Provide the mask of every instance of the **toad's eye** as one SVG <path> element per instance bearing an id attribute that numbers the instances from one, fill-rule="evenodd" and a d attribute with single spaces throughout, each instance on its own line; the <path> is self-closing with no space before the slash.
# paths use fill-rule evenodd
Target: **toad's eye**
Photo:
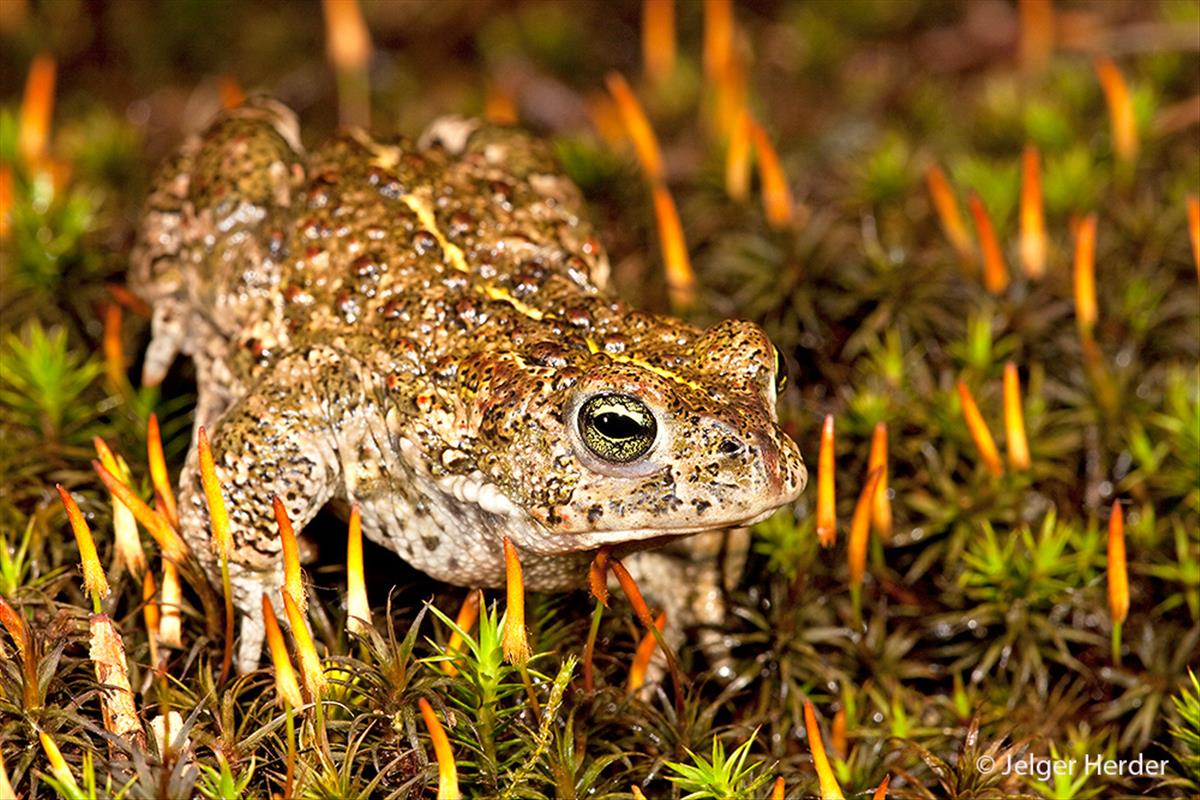
<path id="1" fill-rule="evenodd" d="M 657 423 L 650 409 L 640 399 L 624 394 L 607 393 L 593 396 L 583 403 L 578 413 L 578 427 L 582 440 L 591 452 L 605 461 L 621 464 L 632 462 L 644 456 L 653 446 L 657 431 Z"/>
<path id="2" fill-rule="evenodd" d="M 775 358 L 775 384 L 777 395 L 782 393 L 786 387 L 788 378 L 787 367 L 786 362 L 782 353 L 777 346 L 772 345 L 774 350 Z"/>

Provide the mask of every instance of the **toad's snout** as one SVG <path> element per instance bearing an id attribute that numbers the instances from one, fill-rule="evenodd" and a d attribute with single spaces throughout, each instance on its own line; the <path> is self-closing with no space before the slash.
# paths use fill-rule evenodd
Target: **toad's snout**
<path id="1" fill-rule="evenodd" d="M 755 431 L 750 438 L 751 456 L 757 464 L 764 484 L 763 503 L 778 507 L 794 501 L 802 492 L 807 480 L 807 472 L 799 448 L 791 439 L 781 432 Z"/>
<path id="2" fill-rule="evenodd" d="M 773 423 L 762 420 L 738 430 L 728 423 L 713 420 L 711 424 L 723 433 L 714 449 L 723 464 L 721 472 L 728 481 L 750 492 L 745 498 L 764 508 L 774 508 L 796 500 L 807 481 L 807 472 L 798 446 Z"/>

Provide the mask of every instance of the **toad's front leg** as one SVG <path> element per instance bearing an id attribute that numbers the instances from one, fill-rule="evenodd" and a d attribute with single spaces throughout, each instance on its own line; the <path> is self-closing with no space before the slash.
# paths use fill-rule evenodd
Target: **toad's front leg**
<path id="1" fill-rule="evenodd" d="M 333 395 L 330 388 L 345 385 L 344 367 L 335 352 L 316 349 L 283 357 L 267 371 L 250 393 L 231 406 L 208 433 L 212 448 L 216 472 L 230 518 L 233 540 L 230 569 L 235 606 L 242 616 L 241 637 L 238 654 L 238 671 L 245 672 L 258 667 L 265 632 L 262 614 L 262 598 L 265 593 L 278 608 L 283 577 L 280 539 L 273 512 L 273 497 L 279 497 L 297 530 L 304 526 L 341 487 L 343 470 L 333 409 L 345 408 L 345 398 Z M 219 564 L 211 546 L 208 511 L 200 479 L 198 453 L 194 446 L 183 471 L 180 492 L 180 523 L 185 538 L 212 578 L 220 574 Z M 334 382 L 327 379 L 334 370 L 342 376 Z"/>

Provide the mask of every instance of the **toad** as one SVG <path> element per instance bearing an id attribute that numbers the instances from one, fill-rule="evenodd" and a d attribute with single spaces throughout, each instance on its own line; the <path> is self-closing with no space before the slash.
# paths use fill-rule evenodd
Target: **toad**
<path id="1" fill-rule="evenodd" d="M 547 143 L 513 129 L 453 118 L 438 121 L 415 143 L 346 130 L 312 152 L 302 148 L 295 114 L 274 100 L 259 99 L 224 113 L 201 135 L 188 140 L 162 169 L 150 196 L 132 259 L 131 287 L 153 306 L 152 339 L 144 361 L 144 382 L 159 383 L 179 352 L 195 361 L 198 395 L 195 424 L 206 428 L 233 527 L 232 584 L 242 620 L 239 668 L 256 668 L 263 643 L 262 595 L 278 600 L 284 574 L 272 503 L 277 496 L 298 529 L 333 499 L 360 506 L 364 534 L 438 580 L 464 586 L 499 586 L 505 581 L 501 537 L 509 536 L 521 555 L 528 589 L 554 592 L 582 585 L 594 551 L 605 545 L 625 554 L 696 534 L 750 525 L 797 498 L 807 479 L 801 453 L 778 425 L 774 406 L 785 376 L 781 357 L 760 327 L 728 320 L 704 330 L 677 319 L 636 311 L 614 297 L 607 258 L 588 221 L 580 192 L 557 166 Z M 182 534 L 210 574 L 220 574 L 209 543 L 208 516 L 194 447 L 182 473 L 179 509 Z M 634 567 L 667 606 L 686 609 L 706 582 L 663 571 L 671 559 L 650 560 Z"/>

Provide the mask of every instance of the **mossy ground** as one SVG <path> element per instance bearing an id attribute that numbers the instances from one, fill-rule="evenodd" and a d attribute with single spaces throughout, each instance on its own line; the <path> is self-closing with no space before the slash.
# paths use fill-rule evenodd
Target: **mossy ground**
<path id="1" fill-rule="evenodd" d="M 719 680 L 696 651 L 680 652 L 684 685 L 629 694 L 626 675 L 642 632 L 621 595 L 600 618 L 593 692 L 583 689 L 580 664 L 595 604 L 584 594 L 530 597 L 527 620 L 534 652 L 527 679 L 500 657 L 494 593 L 453 678 L 439 663 L 464 591 L 431 582 L 381 550 L 367 558 L 376 630 L 356 638 L 345 633 L 343 523 L 330 516 L 314 525 L 327 547 L 308 573 L 311 622 L 329 681 L 320 712 L 283 713 L 268 669 L 218 686 L 224 641 L 210 634 L 197 594 L 185 586 L 181 643 L 153 670 L 139 580 L 110 571 L 113 592 L 103 605 L 123 636 L 135 702 L 143 721 L 176 711 L 191 743 L 185 758 L 114 739 L 104 728 L 76 547 L 53 484 L 66 485 L 84 508 L 105 565 L 114 563 L 110 499 L 89 464 L 98 435 L 129 461 L 133 485 L 147 497 L 146 420 L 156 411 L 174 470 L 190 445 L 191 371 L 181 362 L 160 389 L 137 388 L 148 325 L 120 295 L 131 234 L 153 164 L 213 111 L 233 84 L 273 92 L 297 107 L 314 141 L 336 122 L 338 83 L 323 57 L 321 10 L 281 4 L 62 2 L 8 5 L 0 29 L 0 324 L 0 594 L 24 621 L 0 635 L 0 760 L 19 796 L 54 796 L 53 771 L 38 732 L 57 743 L 82 796 L 434 796 L 439 776 L 417 700 L 426 697 L 447 732 L 468 795 L 534 797 L 704 797 L 765 797 L 779 775 L 789 798 L 820 796 L 802 710 L 814 704 L 836 777 L 847 797 L 867 795 L 889 774 L 891 798 L 1189 796 L 1200 790 L 1200 688 L 1187 673 L 1200 659 L 1200 299 L 1185 207 L 1200 188 L 1200 3 L 1055 4 L 1055 51 L 1043 61 L 1036 45 L 1038 4 L 921 2 L 755 3 L 734 9 L 748 106 L 776 146 L 797 206 L 789 223 L 768 225 L 757 184 L 746 201 L 730 199 L 715 85 L 702 60 L 702 5 L 677 4 L 678 63 L 660 82 L 640 79 L 640 3 L 367 3 L 366 15 L 375 46 L 370 79 L 374 128 L 413 133 L 438 113 L 479 113 L 488 97 L 513 97 L 522 121 L 552 137 L 606 235 L 618 289 L 652 311 L 668 308 L 650 193 L 627 146 L 604 137 L 603 76 L 616 69 L 630 78 L 660 139 L 700 293 L 689 315 L 702 324 L 733 315 L 762 322 L 786 356 L 793 377 L 780 411 L 815 473 L 821 419 L 836 418 L 837 545 L 822 550 L 815 539 L 815 490 L 753 531 L 752 553 L 725 626 L 738 677 Z M 1010 284 L 993 292 L 947 241 L 924 179 L 933 164 L 943 169 L 961 207 L 976 192 L 997 232 Z M 887 423 L 893 536 L 872 536 L 858 603 L 849 588 L 846 537 L 877 423 Z M 1005 450 L 1001 381 L 1006 361 L 1017 365 L 1032 466 L 991 473 L 965 424 L 956 382 L 964 382 Z M 41 49 L 58 61 L 57 104 L 45 155 L 21 157 L 23 79 Z M 1135 759 L 1165 761 L 1164 776 L 1071 774 L 1047 779 L 983 770 L 980 757 Z M 1023 150 L 1039 152 L 1048 255 L 1041 279 L 1023 272 L 1018 241 Z M 1106 535 L 1114 499 L 1126 517 L 1130 610 L 1113 660 Z M 1110 54 L 1127 80 L 1137 154 L 1119 157 L 1094 58 Z M 1073 278 L 1076 231 L 1095 213 L 1097 320 L 1085 336 Z M 162 562 L 143 532 L 156 576 Z"/>

